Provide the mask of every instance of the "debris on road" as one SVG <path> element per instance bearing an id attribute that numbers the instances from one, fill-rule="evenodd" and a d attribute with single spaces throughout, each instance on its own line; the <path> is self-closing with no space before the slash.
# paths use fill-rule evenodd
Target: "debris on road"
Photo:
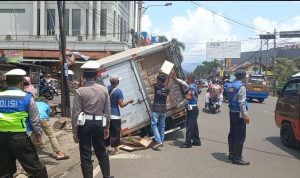
<path id="1" fill-rule="evenodd" d="M 153 142 L 151 138 L 146 136 L 142 138 L 143 137 L 137 136 L 130 136 L 122 138 L 121 139 L 121 145 L 119 147 L 120 149 L 131 152 L 134 151 L 141 150 L 149 148 L 152 142 Z"/>

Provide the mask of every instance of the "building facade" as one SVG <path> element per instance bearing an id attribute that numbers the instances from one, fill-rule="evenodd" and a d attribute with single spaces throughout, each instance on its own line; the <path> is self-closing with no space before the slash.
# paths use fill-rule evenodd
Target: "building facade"
<path id="1" fill-rule="evenodd" d="M 132 37 L 131 33 L 135 26 L 136 13 L 135 12 L 135 1 L 66 1 L 65 21 L 66 45 L 67 50 L 79 52 L 84 55 L 97 59 L 131 48 Z M 35 62 L 36 64 L 48 62 L 59 67 L 58 63 L 60 54 L 59 49 L 59 23 L 57 1 L 0 1 L 0 17 L 1 21 L 0 36 L 0 50 L 22 50 L 23 56 L 23 62 Z"/>

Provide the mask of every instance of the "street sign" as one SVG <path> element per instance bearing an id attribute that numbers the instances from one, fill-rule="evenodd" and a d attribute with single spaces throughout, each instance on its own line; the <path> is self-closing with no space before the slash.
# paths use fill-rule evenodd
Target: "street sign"
<path id="1" fill-rule="evenodd" d="M 279 31 L 280 38 L 299 38 L 300 36 L 300 31 L 281 31 L 280 33 Z"/>
<path id="2" fill-rule="evenodd" d="M 260 37 L 260 39 L 275 39 L 275 35 L 273 34 L 265 34 L 263 35 L 259 35 Z"/>

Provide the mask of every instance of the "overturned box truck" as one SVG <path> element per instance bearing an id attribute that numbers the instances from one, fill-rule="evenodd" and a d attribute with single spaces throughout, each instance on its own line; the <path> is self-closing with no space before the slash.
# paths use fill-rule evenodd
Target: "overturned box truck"
<path id="1" fill-rule="evenodd" d="M 124 108 L 120 108 L 122 128 L 121 132 L 121 136 L 138 134 L 143 135 L 152 135 L 150 123 L 152 114 L 151 109 L 154 96 L 154 90 L 152 85 L 155 81 L 160 69 L 164 62 L 166 60 L 174 63 L 174 67 L 177 78 L 186 79 L 178 59 L 178 55 L 174 47 L 171 42 L 167 42 L 131 49 L 97 60 L 101 64 L 99 72 L 102 77 L 101 83 L 106 86 L 110 86 L 109 76 L 116 75 L 123 77 L 118 86 L 122 91 L 125 100 L 129 98 L 134 99 L 134 103 Z M 186 118 L 185 106 L 176 109 L 176 107 L 184 98 L 184 90 L 177 82 L 171 79 L 170 84 L 171 91 L 167 99 L 167 108 L 166 131 L 173 131 L 184 127 L 184 123 Z"/>

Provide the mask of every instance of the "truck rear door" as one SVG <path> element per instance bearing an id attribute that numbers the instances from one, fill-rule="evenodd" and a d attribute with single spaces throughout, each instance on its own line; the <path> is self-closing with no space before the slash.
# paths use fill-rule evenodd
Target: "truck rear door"
<path id="1" fill-rule="evenodd" d="M 122 136 L 137 130 L 148 124 L 150 119 L 147 110 L 147 106 L 145 100 L 143 96 L 133 67 L 131 61 L 127 61 L 107 68 L 103 75 L 109 75 L 107 76 L 117 75 L 123 78 L 121 80 L 117 88 L 122 90 L 125 102 L 130 98 L 134 99 L 134 103 L 130 104 L 123 108 L 120 108 L 121 115 L 122 131 L 121 129 Z M 110 85 L 109 78 L 111 77 L 106 77 L 103 81 L 106 87 Z"/>

